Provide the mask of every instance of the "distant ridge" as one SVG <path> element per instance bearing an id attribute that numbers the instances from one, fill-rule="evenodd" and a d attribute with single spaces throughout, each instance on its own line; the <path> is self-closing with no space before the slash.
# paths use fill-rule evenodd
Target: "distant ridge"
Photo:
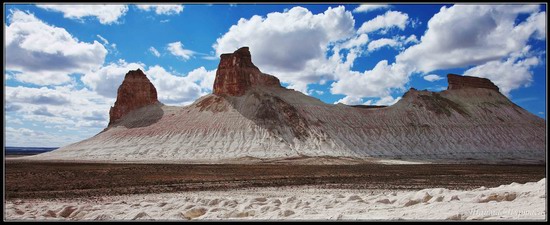
<path id="1" fill-rule="evenodd" d="M 46 152 L 52 151 L 56 149 L 58 149 L 58 147 L 20 147 L 6 146 L 4 149 L 4 154 L 7 155 L 34 155 Z"/>

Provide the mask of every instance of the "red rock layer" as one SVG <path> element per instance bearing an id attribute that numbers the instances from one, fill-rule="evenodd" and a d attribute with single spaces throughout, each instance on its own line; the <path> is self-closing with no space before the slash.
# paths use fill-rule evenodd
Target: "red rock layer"
<path id="1" fill-rule="evenodd" d="M 447 76 L 448 82 L 448 88 L 447 90 L 459 89 L 470 88 L 479 88 L 492 89 L 498 91 L 500 89 L 489 80 L 490 79 L 468 76 L 464 76 L 452 74 L 448 74 Z"/>
<path id="2" fill-rule="evenodd" d="M 117 95 L 117 99 L 113 107 L 112 106 L 109 113 L 110 117 L 109 125 L 113 124 L 114 122 L 133 110 L 149 105 L 158 103 L 157 92 L 155 87 L 141 70 L 137 69 L 138 70 L 132 70 L 127 73 L 121 85 L 118 89 Z"/>
<path id="3" fill-rule="evenodd" d="M 248 47 L 242 47 L 233 53 L 223 54 L 221 55 L 221 59 L 217 70 L 213 90 L 213 94 L 219 95 L 240 96 L 244 94 L 250 87 L 258 85 L 261 86 L 275 86 L 280 87 L 279 79 L 271 75 L 262 73 L 251 61 L 251 55 Z"/>

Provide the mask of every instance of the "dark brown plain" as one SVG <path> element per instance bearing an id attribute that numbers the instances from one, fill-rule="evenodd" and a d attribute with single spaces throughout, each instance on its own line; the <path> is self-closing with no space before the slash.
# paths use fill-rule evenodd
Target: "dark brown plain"
<path id="1" fill-rule="evenodd" d="M 538 181 L 545 177 L 545 165 L 479 165 L 449 164 L 399 165 L 365 164 L 347 165 L 289 165 L 267 164 L 119 164 L 43 162 L 20 161 L 7 159 L 5 163 L 5 199 L 24 198 L 43 198 L 48 199 L 59 198 L 94 197 L 111 195 L 216 190 L 228 190 L 240 188 L 312 185 L 316 187 L 327 188 L 372 189 L 407 189 L 412 190 L 428 188 L 471 189 L 482 186 L 493 187 L 514 182 L 521 183 Z"/>

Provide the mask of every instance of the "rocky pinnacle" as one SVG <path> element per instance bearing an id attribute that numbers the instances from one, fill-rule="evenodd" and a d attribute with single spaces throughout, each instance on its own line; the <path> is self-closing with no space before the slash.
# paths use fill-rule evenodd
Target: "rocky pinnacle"
<path id="1" fill-rule="evenodd" d="M 109 126 L 115 122 L 131 111 L 145 106 L 158 103 L 157 92 L 155 87 L 141 70 L 139 69 L 129 71 L 125 76 L 125 77 L 117 92 L 117 99 L 113 107 L 111 107 L 109 113 L 110 117 Z"/>
<path id="2" fill-rule="evenodd" d="M 242 96 L 251 86 L 275 86 L 280 87 L 279 79 L 271 75 L 262 73 L 252 62 L 250 53 L 248 47 L 243 47 L 233 52 L 235 53 L 222 54 L 221 59 L 216 74 L 213 90 L 213 94 L 219 95 Z"/>

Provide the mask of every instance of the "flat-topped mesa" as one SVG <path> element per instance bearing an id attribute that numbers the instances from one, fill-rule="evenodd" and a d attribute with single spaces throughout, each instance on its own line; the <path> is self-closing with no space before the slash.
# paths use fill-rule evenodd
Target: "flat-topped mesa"
<path id="1" fill-rule="evenodd" d="M 251 86 L 272 86 L 281 87 L 279 79 L 271 75 L 262 73 L 252 62 L 250 53 L 248 47 L 243 47 L 232 53 L 222 54 L 216 74 L 213 90 L 213 94 L 219 95 L 240 96 L 244 94 Z"/>
<path id="2" fill-rule="evenodd" d="M 149 105 L 159 103 L 157 96 L 157 92 L 155 87 L 141 70 L 137 69 L 138 70 L 132 70 L 127 73 L 122 83 L 119 87 L 117 93 L 117 99 L 113 107 L 111 107 L 109 113 L 110 117 L 109 126 L 133 110 Z"/>
<path id="3" fill-rule="evenodd" d="M 499 88 L 495 85 L 489 79 L 469 76 L 464 76 L 453 74 L 448 74 L 447 76 L 448 82 L 448 86 L 447 90 L 461 89 L 468 88 L 481 88 L 490 89 L 494 90 L 499 91 Z"/>

